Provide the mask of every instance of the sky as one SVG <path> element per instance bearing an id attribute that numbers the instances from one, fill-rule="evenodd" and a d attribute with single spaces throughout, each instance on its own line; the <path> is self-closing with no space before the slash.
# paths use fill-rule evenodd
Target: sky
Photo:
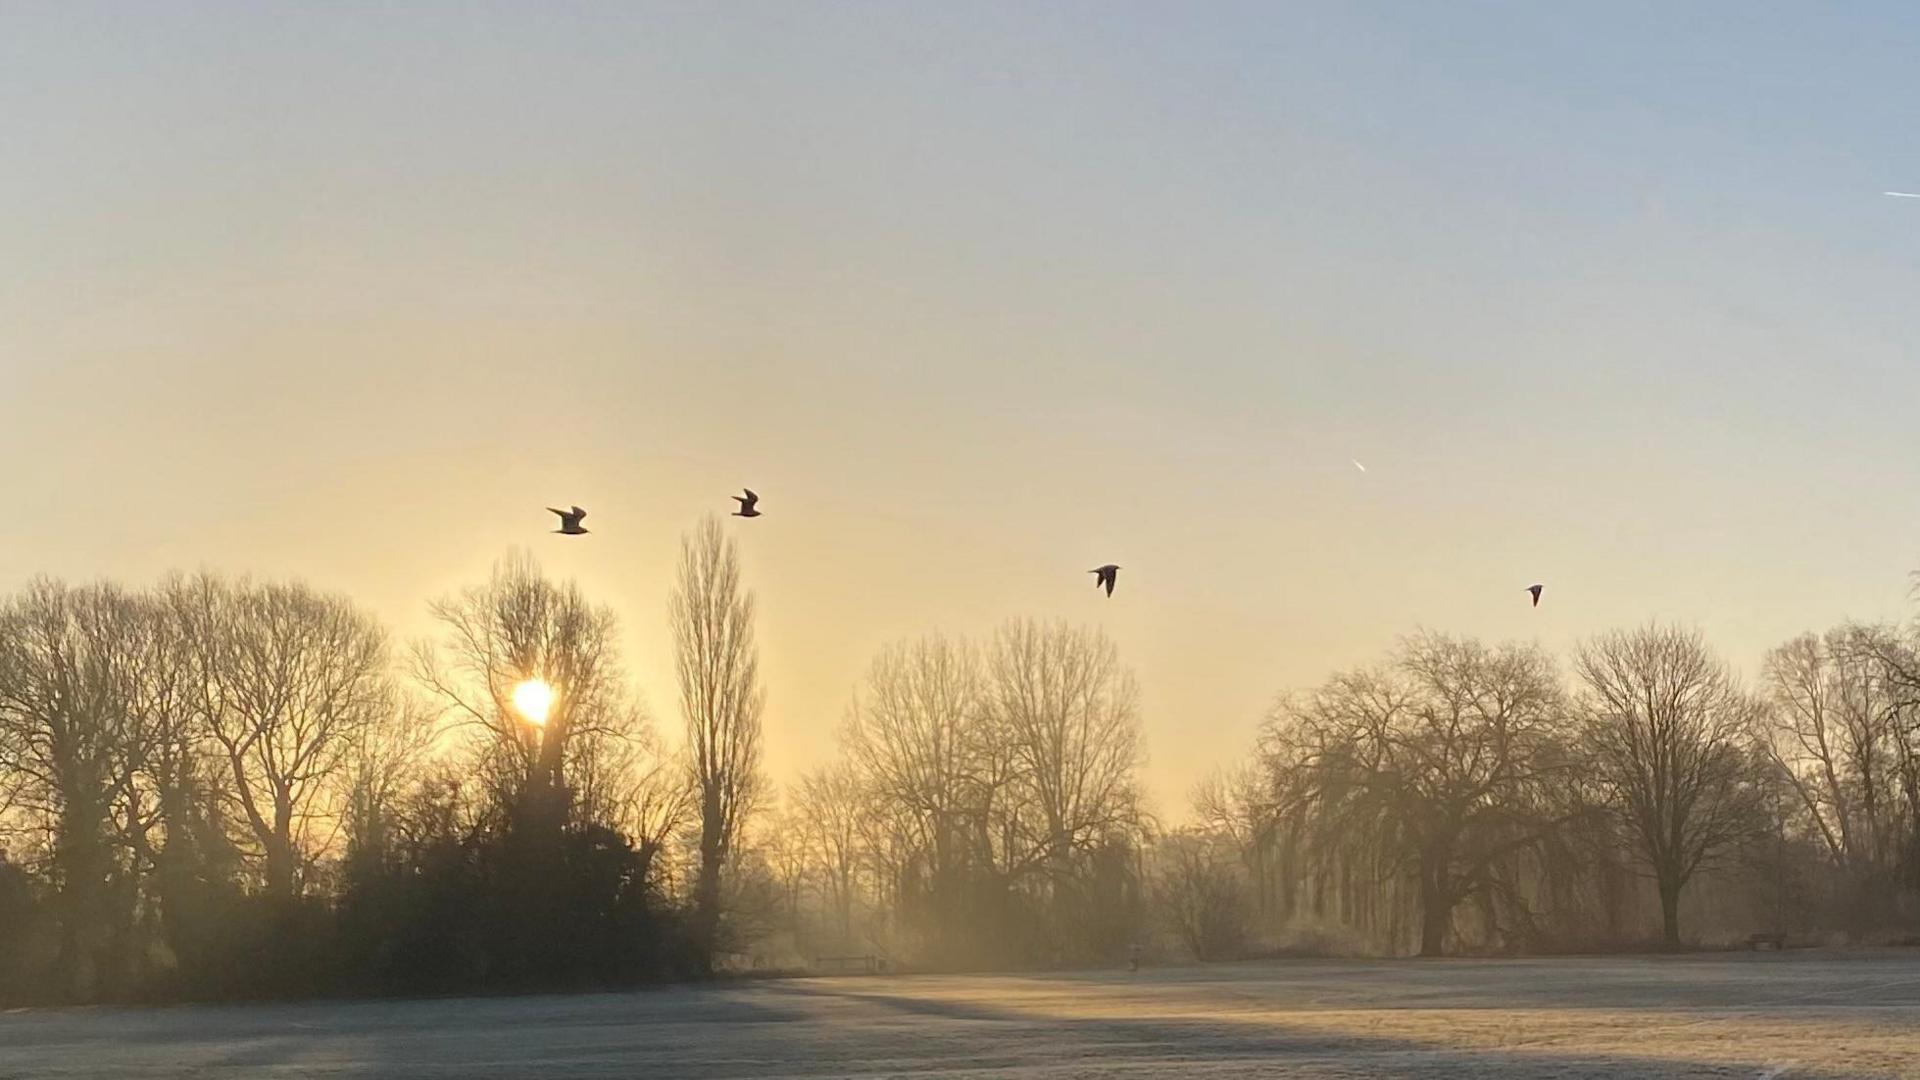
<path id="1" fill-rule="evenodd" d="M 1920 188 L 1920 13 L 1905 5 L 860 3 L 596 4 L 0 4 L 0 590 L 39 574 L 147 582 L 177 567 L 299 578 L 358 599 L 405 641 L 432 632 L 425 608 L 520 546 L 622 616 L 631 674 L 665 731 L 678 731 L 666 603 L 679 534 L 751 485 L 766 516 L 729 522 L 759 603 L 769 769 L 781 782 L 831 758 L 848 701 L 881 645 L 930 631 L 982 636 L 1013 615 L 1092 624 L 1110 635 L 1142 683 L 1150 794 L 1171 820 L 1209 770 L 1243 760 L 1274 696 L 1377 658 L 1417 627 L 1567 650 L 1588 634 L 1656 619 L 1696 625 L 1749 676 L 1773 644 L 1844 619 L 1906 620 L 1919 556 L 1920 202 L 1880 194 Z M 586 506 L 589 537 L 555 537 L 545 505 Z M 1108 561 L 1124 566 L 1111 600 L 1085 571 Z"/>

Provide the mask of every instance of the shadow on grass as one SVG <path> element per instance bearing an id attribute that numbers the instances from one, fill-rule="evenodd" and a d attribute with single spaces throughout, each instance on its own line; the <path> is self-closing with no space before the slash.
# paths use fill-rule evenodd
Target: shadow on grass
<path id="1" fill-rule="evenodd" d="M 1554 1046 L 1565 1030 L 1543 1039 L 1518 1013 L 1510 1030 L 1486 1027 L 1501 1009 L 1582 1012 L 1593 1004 L 1562 988 L 1539 994 L 1509 985 L 1502 1001 L 1459 1008 L 1460 1021 L 1479 1024 L 1481 1045 L 1458 1046 L 1442 1032 L 1381 1031 L 1408 1008 L 1428 1012 L 1439 985 L 1419 985 L 1411 999 L 1382 1001 L 1380 993 L 1396 977 L 1420 982 L 1419 967 L 1349 969 L 1354 1000 L 1317 1007 L 1299 996 L 1316 972 L 1265 987 L 1228 977 L 1196 999 L 1190 972 L 1165 980 L 1007 980 L 860 978 L 717 984 L 663 993 L 233 1007 L 68 1010 L 0 1017 L 0 1076 L 247 1077 L 261 1076 L 590 1077 L 659 1076 L 699 1080 L 882 1076 L 1001 1077 L 1041 1080 L 1094 1077 L 1271 1076 L 1350 1080 L 1357 1077 L 1520 1078 L 1630 1077 L 1849 1080 L 1905 1075 L 1910 1068 L 1871 1043 L 1851 1048 L 1868 1067 L 1840 1067 L 1806 1033 L 1819 1030 L 1817 1017 L 1799 1014 L 1800 1032 L 1781 1042 L 1787 1058 L 1769 1060 L 1736 1029 L 1666 1044 L 1614 1021 L 1620 1045 L 1595 1050 Z M 1670 1018 L 1685 1026 L 1692 1015 L 1766 1032 L 1770 1017 L 1722 1000 L 1704 1008 L 1679 1008 Z M 1084 1016 L 1071 1004 L 1084 992 L 1103 1015 Z M 1469 994 L 1456 982 L 1455 997 L 1493 999 L 1491 986 Z M 1560 974 L 1567 983 L 1592 982 L 1577 972 Z M 1645 1000 L 1634 1007 L 1657 1012 L 1669 1006 Z M 998 985 L 1015 998 L 991 998 Z"/>
<path id="2" fill-rule="evenodd" d="M 927 1074 L 952 1070 L 1019 1070 L 1019 1076 L 1096 1075 L 1084 1070 L 1098 1061 L 1102 1075 L 1138 1072 L 1153 1075 L 1178 1075 L 1186 1069 L 1237 1076 L 1276 1070 L 1297 1077 L 1419 1076 L 1428 1077 L 1536 1077 L 1755 1078 L 1759 1080 L 1863 1080 L 1911 1075 L 1904 1066 L 1839 1069 L 1797 1059 L 1756 1060 L 1752 1054 L 1718 1060 L 1661 1055 L 1656 1046 L 1640 1045 L 1634 1052 L 1560 1051 L 1530 1039 L 1525 1023 L 1514 1023 L 1511 1046 L 1448 1047 L 1412 1038 L 1267 1023 L 1256 1017 L 1191 1018 L 1163 1017 L 1130 1018 L 1054 1016 L 1038 1010 L 1003 1008 L 981 1003 L 815 984 L 780 988 L 778 992 L 836 998 L 917 1019 L 930 1018 L 956 1024 L 1002 1026 L 1007 1032 L 978 1034 L 982 1045 L 1041 1044 L 1039 1058 L 1007 1053 L 926 1063 Z M 1310 1009 L 1293 1015 L 1311 1017 Z"/>

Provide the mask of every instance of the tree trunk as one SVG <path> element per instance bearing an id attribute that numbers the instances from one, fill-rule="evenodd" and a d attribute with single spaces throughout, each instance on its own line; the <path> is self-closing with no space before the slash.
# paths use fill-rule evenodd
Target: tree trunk
<path id="1" fill-rule="evenodd" d="M 98 990 L 99 953 L 106 934 L 105 899 L 107 868 L 104 846 L 81 814 L 69 813 L 65 817 L 58 856 L 60 891 L 58 970 L 65 976 L 63 990 L 69 1001 L 90 1001 Z"/>
<path id="2" fill-rule="evenodd" d="M 89 1001 L 99 992 L 102 963 L 110 932 L 110 901 L 107 882 L 112 869 L 112 858 L 104 835 L 109 810 L 88 770 L 76 768 L 69 773 L 76 778 L 65 783 L 54 856 L 59 890 L 59 930 L 57 970 L 64 975 L 63 991 L 71 1001 Z"/>
<path id="3" fill-rule="evenodd" d="M 569 796 L 564 786 L 543 769 L 537 769 L 530 775 L 520 796 L 514 826 L 530 837 L 536 837 L 547 843 L 556 843 L 567 823 L 569 807 Z"/>
<path id="4" fill-rule="evenodd" d="M 298 890 L 295 861 L 290 841 L 276 835 L 268 840 L 266 854 L 266 881 L 268 894 L 279 900 L 293 899 Z"/>
<path id="5" fill-rule="evenodd" d="M 717 866 L 703 860 L 695 893 L 695 931 L 698 962 L 701 970 L 711 973 L 717 948 L 720 896 L 720 873 Z"/>
<path id="6" fill-rule="evenodd" d="M 1423 867 L 1420 875 L 1421 885 L 1422 931 L 1420 957 L 1437 957 L 1443 955 L 1445 937 L 1450 925 L 1453 903 L 1440 873 Z"/>
<path id="7" fill-rule="evenodd" d="M 1663 877 L 1659 883 L 1659 890 L 1663 921 L 1663 942 L 1666 948 L 1677 951 L 1681 944 L 1678 915 L 1678 906 L 1682 883 Z"/>
<path id="8" fill-rule="evenodd" d="M 721 809 L 717 798 L 709 796 L 703 800 L 703 817 L 701 841 L 701 862 L 695 893 L 695 929 L 699 963 L 704 971 L 711 972 L 717 944 L 721 902 L 721 877 L 723 860 Z"/>

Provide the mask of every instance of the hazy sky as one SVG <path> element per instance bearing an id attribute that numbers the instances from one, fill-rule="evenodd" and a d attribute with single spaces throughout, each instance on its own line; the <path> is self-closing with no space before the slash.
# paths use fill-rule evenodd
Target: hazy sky
<path id="1" fill-rule="evenodd" d="M 779 779 L 827 758 L 847 700 L 877 646 L 925 630 L 981 634 L 1010 614 L 1058 617 L 1105 627 L 1143 681 L 1153 792 L 1176 815 L 1195 779 L 1242 754 L 1274 693 L 1373 657 L 1416 626 L 1565 647 L 1587 633 L 1656 617 L 1696 623 L 1750 674 L 1768 645 L 1844 618 L 1906 618 L 1907 571 L 1920 565 L 1920 203 L 1879 194 L 1920 188 L 1920 20 L 1897 5 L 1119 5 L 781 4 L 3 5 L 0 21 L 0 588 L 39 572 L 140 581 L 198 565 L 308 579 L 369 604 L 405 639 L 428 629 L 423 608 L 519 544 L 623 615 L 635 678 L 667 730 L 678 732 L 664 609 L 678 534 L 744 483 L 762 493 L 765 518 L 731 522 L 760 601 L 770 760 Z M 557 538 L 545 504 L 588 506 L 591 537 Z M 1108 560 L 1125 566 L 1111 601 L 1085 571 Z"/>

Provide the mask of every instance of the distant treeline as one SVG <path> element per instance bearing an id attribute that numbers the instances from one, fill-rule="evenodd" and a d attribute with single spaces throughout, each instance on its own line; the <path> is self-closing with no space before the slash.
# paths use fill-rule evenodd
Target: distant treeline
<path id="1" fill-rule="evenodd" d="M 515 554 L 483 582 L 433 605 L 437 637 L 402 651 L 352 602 L 299 584 L 181 575 L 144 590 L 37 580 L 0 603 L 0 1000 L 63 1001 L 494 991 L 609 986 L 854 955 L 899 970 L 1117 964 L 1133 953 L 1214 959 L 1301 948 L 1387 953 L 1618 948 L 1738 938 L 1756 930 L 1871 940 L 1906 936 L 1920 901 L 1920 644 L 1898 628 L 1849 626 L 1775 649 L 1757 685 L 1742 685 L 1693 632 L 1657 626 L 1592 638 L 1562 671 L 1540 650 L 1417 634 L 1381 663 L 1277 705 L 1251 757 L 1195 794 L 1199 824 L 1163 831 L 1141 806 L 1139 690 L 1108 638 L 1064 624 L 1013 619 L 979 642 L 934 635 L 883 649 L 846 712 L 839 758 L 777 795 L 764 780 L 754 608 L 733 546 L 712 518 L 685 537 L 671 602 L 681 735 L 669 748 L 628 684 L 613 614 Z M 515 693 L 536 679 L 553 691 L 533 709 Z"/>
<path id="2" fill-rule="evenodd" d="M 1849 625 L 1787 642 L 1767 654 L 1757 683 L 1743 684 L 1695 631 L 1659 625 L 1597 635 L 1575 649 L 1568 679 L 1540 649 L 1415 634 L 1380 664 L 1336 675 L 1316 691 L 1281 699 L 1263 728 L 1252 762 L 1209 781 L 1195 799 L 1204 826 L 1188 831 L 1179 865 L 1214 900 L 1187 920 L 1197 950 L 1232 951 L 1256 932 L 1291 928 L 1361 950 L 1401 953 L 1568 951 L 1742 943 L 1761 933 L 1812 943 L 1908 941 L 1920 927 L 1920 635 L 1894 627 Z"/>
<path id="3" fill-rule="evenodd" d="M 1104 637 L 1064 626 L 1012 621 L 984 648 L 937 639 L 887 651 L 848 720 L 849 762 L 804 778 L 779 807 L 763 779 L 754 605 L 732 544 L 710 518 L 685 538 L 671 604 L 682 737 L 669 749 L 627 683 L 613 614 L 515 554 L 483 582 L 433 605 L 437 637 L 402 651 L 351 601 L 296 584 L 202 575 L 174 577 L 146 590 L 36 580 L 0 603 L 0 1000 L 72 1001 L 602 987 L 853 954 L 885 965 L 985 966 L 1108 959 L 1134 941 L 1145 918 L 1140 859 L 1149 830 L 1134 791 L 1139 739 L 1135 686 Z M 552 688 L 542 716 L 515 698 L 534 679 Z"/>

